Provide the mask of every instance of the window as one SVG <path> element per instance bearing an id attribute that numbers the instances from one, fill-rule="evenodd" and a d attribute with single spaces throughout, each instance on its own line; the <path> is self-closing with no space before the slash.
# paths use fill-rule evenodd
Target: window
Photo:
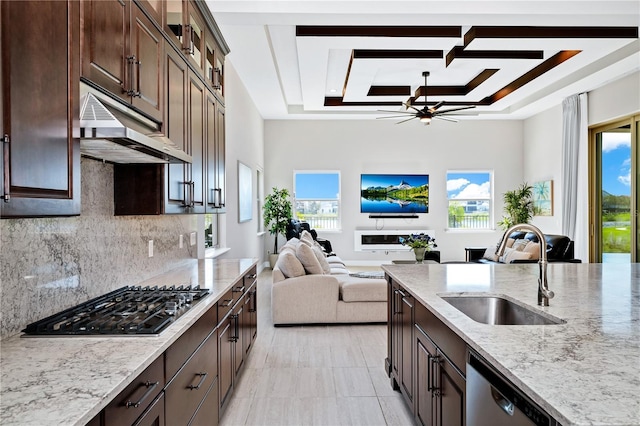
<path id="1" fill-rule="evenodd" d="M 492 172 L 483 171 L 473 172 L 456 172 L 447 172 L 448 223 L 448 229 L 492 229 Z"/>
<path id="2" fill-rule="evenodd" d="M 325 230 L 340 230 L 340 173 L 337 171 L 294 171 L 294 217 L 300 220 L 308 222 L 311 228 Z"/>

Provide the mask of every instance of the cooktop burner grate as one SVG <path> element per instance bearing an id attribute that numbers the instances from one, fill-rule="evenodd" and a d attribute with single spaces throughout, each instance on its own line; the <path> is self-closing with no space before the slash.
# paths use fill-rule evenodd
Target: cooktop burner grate
<path id="1" fill-rule="evenodd" d="M 197 286 L 144 287 L 131 286 L 121 288 L 28 325 L 23 331 L 23 337 L 40 336 L 101 335 L 157 335 L 196 303 L 209 293 L 209 289 L 201 289 Z"/>

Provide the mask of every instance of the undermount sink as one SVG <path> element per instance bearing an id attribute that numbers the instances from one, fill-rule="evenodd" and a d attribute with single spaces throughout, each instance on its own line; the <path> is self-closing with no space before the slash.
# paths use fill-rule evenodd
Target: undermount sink
<path id="1" fill-rule="evenodd" d="M 496 296 L 473 296 L 441 296 L 441 298 L 476 322 L 492 325 L 542 325 L 561 324 L 566 322 L 564 320 L 536 312 L 532 309 L 518 304 L 504 298 Z"/>

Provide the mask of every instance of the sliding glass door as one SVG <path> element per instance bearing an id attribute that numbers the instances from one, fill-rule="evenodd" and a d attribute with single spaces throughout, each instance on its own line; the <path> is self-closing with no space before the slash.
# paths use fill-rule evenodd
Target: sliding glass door
<path id="1" fill-rule="evenodd" d="M 590 262 L 617 263 L 637 262 L 639 250 L 638 245 L 640 241 L 638 215 L 638 191 L 640 180 L 638 176 L 638 136 L 640 132 L 640 115 L 617 122 L 591 129 L 590 156 L 591 171 L 590 188 L 590 222 L 591 226 L 590 255 Z"/>

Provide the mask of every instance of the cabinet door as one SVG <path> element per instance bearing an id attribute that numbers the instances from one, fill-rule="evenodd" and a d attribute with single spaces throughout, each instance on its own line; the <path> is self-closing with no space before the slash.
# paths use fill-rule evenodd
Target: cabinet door
<path id="1" fill-rule="evenodd" d="M 215 145 L 216 169 L 215 173 L 216 179 L 215 187 L 218 194 L 218 213 L 224 213 L 226 200 L 225 159 L 226 154 L 225 113 L 224 107 L 218 103 L 216 122 L 216 134 Z"/>
<path id="2" fill-rule="evenodd" d="M 192 163 L 190 166 L 190 177 L 187 187 L 187 201 L 189 213 L 204 213 L 205 207 L 204 194 L 205 182 L 205 168 L 204 163 L 205 159 L 204 124 L 205 91 L 204 84 L 195 74 L 190 72 L 188 95 L 189 100 L 188 117 L 188 144 L 191 152 L 187 152 L 192 156 Z"/>
<path id="3" fill-rule="evenodd" d="M 233 333 L 235 344 L 233 357 L 234 375 L 234 380 L 240 373 L 244 365 L 244 349 L 243 351 L 244 343 L 243 329 L 245 326 L 244 322 L 245 320 L 245 308 L 244 304 L 245 298 L 242 298 L 234 311 L 233 317 L 234 319 L 234 327 L 235 329 Z"/>
<path id="4" fill-rule="evenodd" d="M 187 142 L 187 109 L 188 101 L 187 97 L 188 77 L 188 67 L 182 56 L 174 50 L 170 44 L 165 43 L 165 111 L 164 134 L 179 148 L 189 153 Z M 185 209 L 185 200 L 188 165 L 182 164 L 167 164 L 165 168 L 166 191 L 165 202 L 165 213 L 183 213 Z"/>
<path id="5" fill-rule="evenodd" d="M 206 112 L 205 123 L 206 158 L 205 160 L 206 176 L 205 197 L 206 203 L 205 207 L 207 213 L 215 213 L 219 205 L 219 195 L 216 188 L 216 160 L 216 146 L 217 130 L 216 126 L 217 120 L 217 102 L 213 94 L 207 91 L 205 114 Z"/>
<path id="6" fill-rule="evenodd" d="M 79 3 L 75 1 L 60 2 L 38 1 L 1 1 L 2 101 L 2 139 L 6 134 L 8 143 L 1 143 L 3 157 L 1 217 L 63 216 L 80 214 L 80 161 L 79 140 L 73 137 L 78 128 L 79 110 Z"/>
<path id="7" fill-rule="evenodd" d="M 391 347 L 391 371 L 392 385 L 394 389 L 398 389 L 400 380 L 400 376 L 401 364 L 400 359 L 402 352 L 402 306 L 401 297 L 399 291 L 398 283 L 392 282 L 391 286 L 392 290 L 391 309 Z"/>
<path id="8" fill-rule="evenodd" d="M 415 369 L 416 381 L 416 386 L 414 399 L 415 401 L 415 416 L 418 423 L 425 426 L 431 426 L 434 420 L 435 398 L 432 390 L 433 384 L 433 364 L 437 351 L 435 345 L 420 331 L 416 329 L 416 365 Z"/>
<path id="9" fill-rule="evenodd" d="M 218 357 L 219 363 L 218 372 L 220 393 L 219 394 L 219 402 L 220 412 L 223 412 L 231 394 L 234 368 L 233 365 L 233 351 L 235 343 L 233 339 L 234 327 L 234 322 L 230 315 L 219 325 L 218 338 Z"/>
<path id="10" fill-rule="evenodd" d="M 138 6 L 133 4 L 131 22 L 131 46 L 128 55 L 132 57 L 133 63 L 128 65 L 133 73 L 129 85 L 132 91 L 131 101 L 132 105 L 158 121 L 162 122 L 162 100 L 164 41 L 160 32 L 146 16 Z"/>
<path id="11" fill-rule="evenodd" d="M 194 2 L 188 1 L 186 26 L 188 33 L 186 34 L 187 42 L 186 48 L 184 52 L 191 64 L 202 74 L 204 73 L 205 41 L 205 28 L 204 21 Z"/>
<path id="12" fill-rule="evenodd" d="M 82 2 L 83 12 L 83 43 L 82 76 L 90 80 L 99 86 L 129 102 L 127 75 L 127 61 L 129 41 L 131 0 L 90 0 Z"/>
<path id="13" fill-rule="evenodd" d="M 436 421 L 434 424 L 440 426 L 465 426 L 465 406 L 466 402 L 465 398 L 466 386 L 466 382 L 464 378 L 442 353 L 438 351 L 439 359 L 439 381 L 438 385 L 439 389 L 439 394 Z"/>
<path id="14" fill-rule="evenodd" d="M 414 305 L 414 300 L 412 296 L 407 293 L 404 289 L 401 289 L 402 314 L 402 352 L 400 360 L 402 365 L 400 373 L 401 381 L 401 389 L 410 407 L 412 407 L 413 397 L 413 360 L 414 350 L 413 335 L 414 323 L 413 319 Z"/>

